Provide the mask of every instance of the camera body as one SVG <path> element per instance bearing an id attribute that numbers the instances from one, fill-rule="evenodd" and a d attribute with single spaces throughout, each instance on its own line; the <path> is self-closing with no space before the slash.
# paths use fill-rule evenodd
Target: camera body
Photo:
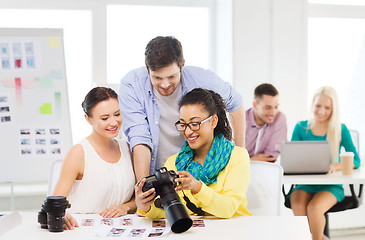
<path id="1" fill-rule="evenodd" d="M 168 184 L 166 185 L 168 185 L 172 184 L 174 189 L 177 185 L 177 184 L 174 180 L 179 177 L 178 176 L 175 171 L 170 170 L 169 172 L 165 167 L 164 167 L 157 169 L 154 174 L 146 177 L 146 181 L 144 185 L 143 186 L 142 191 L 145 192 L 152 188 L 155 188 L 158 195 L 161 195 L 161 186 Z"/>
<path id="2" fill-rule="evenodd" d="M 48 228 L 50 232 L 61 232 L 64 230 L 65 222 L 65 210 L 71 206 L 66 198 L 67 197 L 59 196 L 48 196 L 42 205 L 41 209 L 38 213 L 38 222 L 40 223 L 41 227 L 42 228 L 46 229 Z"/>
<path id="3" fill-rule="evenodd" d="M 166 167 L 163 167 L 155 170 L 154 174 L 146 177 L 146 181 L 142 188 L 142 191 L 145 192 L 152 188 L 155 188 L 156 194 L 160 196 L 163 207 L 166 213 L 166 217 L 169 222 L 171 226 L 171 230 L 176 233 L 184 232 L 189 229 L 192 225 L 192 221 L 185 207 L 181 202 L 179 195 L 176 193 L 175 188 L 177 184 L 174 180 L 179 176 L 173 171 L 167 171 Z"/>

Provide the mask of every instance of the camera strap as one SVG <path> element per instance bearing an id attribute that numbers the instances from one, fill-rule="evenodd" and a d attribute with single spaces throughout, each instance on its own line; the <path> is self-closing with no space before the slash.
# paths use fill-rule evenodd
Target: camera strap
<path id="1" fill-rule="evenodd" d="M 184 196 L 183 197 L 186 203 L 186 207 L 191 211 L 198 215 L 199 216 L 205 216 L 205 212 L 199 207 L 199 208 L 193 203 L 190 200 L 185 194 L 183 190 L 182 191 Z M 156 198 L 154 202 L 155 207 L 162 209 L 164 209 L 162 205 L 162 203 L 161 198 Z"/>
<path id="2" fill-rule="evenodd" d="M 186 201 L 186 205 L 188 209 L 195 213 L 199 216 L 204 216 L 205 214 L 205 213 L 200 207 L 198 208 L 195 204 L 191 202 L 189 198 L 185 195 L 184 191 L 182 190 L 183 195 L 184 195 L 183 199 Z"/>

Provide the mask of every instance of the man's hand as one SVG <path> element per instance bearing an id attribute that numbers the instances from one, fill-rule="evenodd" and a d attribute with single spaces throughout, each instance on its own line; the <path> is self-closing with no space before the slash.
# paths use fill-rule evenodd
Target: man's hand
<path id="1" fill-rule="evenodd" d="M 257 154 L 255 155 L 251 157 L 250 156 L 250 160 L 262 161 L 269 162 L 275 162 L 277 158 L 272 156 L 268 154 Z"/>

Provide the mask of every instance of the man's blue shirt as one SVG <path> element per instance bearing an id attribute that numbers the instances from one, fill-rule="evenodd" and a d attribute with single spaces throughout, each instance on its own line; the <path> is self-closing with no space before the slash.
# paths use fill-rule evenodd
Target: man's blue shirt
<path id="1" fill-rule="evenodd" d="M 141 144 L 147 145 L 151 150 L 151 155 L 150 174 L 154 173 L 157 154 L 159 134 L 159 124 L 160 112 L 157 104 L 153 96 L 151 80 L 146 67 L 141 67 L 126 74 L 121 80 L 119 95 L 119 101 L 122 117 L 122 124 L 123 130 L 128 139 L 131 150 L 135 146 Z M 221 95 L 225 102 L 228 111 L 233 112 L 239 109 L 242 104 L 242 98 L 238 92 L 234 90 L 230 83 L 224 81 L 211 71 L 196 67 L 190 66 L 186 66 L 182 68 L 181 76 L 182 94 L 183 95 L 195 88 L 200 88 L 212 90 Z"/>

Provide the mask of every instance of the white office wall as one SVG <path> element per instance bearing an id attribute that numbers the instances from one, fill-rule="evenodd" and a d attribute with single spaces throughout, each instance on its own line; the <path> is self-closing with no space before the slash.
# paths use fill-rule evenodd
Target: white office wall
<path id="1" fill-rule="evenodd" d="M 273 56 L 272 60 L 273 66 L 273 84 L 278 87 L 282 104 L 281 108 L 287 115 L 289 137 L 291 137 L 292 130 L 296 122 L 308 118 L 307 95 L 307 85 L 306 66 L 307 58 L 306 47 L 307 43 L 306 38 L 306 0 L 275 0 L 273 6 Z"/>
<path id="2" fill-rule="evenodd" d="M 272 82 L 271 71 L 271 13 L 271 0 L 249 0 L 243 1 L 237 0 L 233 0 L 233 15 L 232 13 L 233 21 L 233 83 L 237 90 L 243 95 L 244 103 L 246 109 L 252 105 L 254 88 L 259 84 L 263 82 Z"/>
<path id="3" fill-rule="evenodd" d="M 236 88 L 243 96 L 246 109 L 252 106 L 254 88 L 261 83 L 266 82 L 272 83 L 279 91 L 281 102 L 280 109 L 286 114 L 288 122 L 288 138 L 297 120 L 298 121 L 306 118 L 307 107 L 306 102 L 307 85 L 305 72 L 306 66 L 306 30 L 305 26 L 306 6 L 305 1 L 301 0 L 233 0 L 233 82 Z"/>
<path id="4" fill-rule="evenodd" d="M 233 22 L 232 13 L 232 0 L 216 0 L 215 11 L 216 40 L 216 51 L 215 49 L 216 57 L 215 56 L 216 63 L 211 65 L 215 67 L 215 72 L 223 79 L 232 83 L 233 79 L 233 73 L 232 75 L 233 67 L 233 37 L 232 20 Z"/>

